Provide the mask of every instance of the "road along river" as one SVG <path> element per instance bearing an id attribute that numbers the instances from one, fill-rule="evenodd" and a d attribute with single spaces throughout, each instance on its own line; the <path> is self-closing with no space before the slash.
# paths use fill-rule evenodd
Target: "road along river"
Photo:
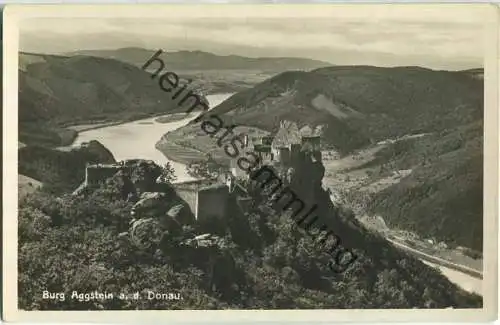
<path id="1" fill-rule="evenodd" d="M 415 249 L 392 240 L 387 240 L 396 246 L 401 248 L 414 255 L 427 265 L 437 269 L 451 281 L 467 291 L 482 295 L 482 272 L 479 272 L 466 266 L 456 264 L 438 257 L 429 255 Z M 471 274 L 475 274 L 477 276 L 472 276 Z"/>
<path id="2" fill-rule="evenodd" d="M 186 125 L 191 120 L 199 113 L 195 113 L 187 116 L 183 119 L 166 123 L 160 123 L 155 120 L 159 117 L 148 118 L 122 124 L 104 127 L 80 132 L 72 146 L 78 146 L 83 142 L 87 142 L 91 140 L 96 140 L 103 144 L 107 149 L 111 151 L 117 161 L 128 159 L 141 159 L 152 160 L 160 166 L 169 162 L 175 170 L 177 178 L 177 182 L 194 179 L 187 172 L 185 165 L 180 163 L 171 161 L 155 148 L 156 142 L 166 133 Z M 215 107 L 233 94 L 231 93 L 206 95 L 211 108 Z"/>

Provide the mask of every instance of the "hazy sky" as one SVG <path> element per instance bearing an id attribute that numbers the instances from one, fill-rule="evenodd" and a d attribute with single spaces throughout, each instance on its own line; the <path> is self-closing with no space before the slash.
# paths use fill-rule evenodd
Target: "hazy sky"
<path id="1" fill-rule="evenodd" d="M 209 17 L 124 18 L 32 18 L 24 20 L 20 25 L 20 47 L 22 51 L 53 53 L 61 53 L 83 49 L 108 49 L 133 46 L 154 49 L 162 48 L 166 51 L 187 50 L 201 50 L 223 55 L 233 54 L 253 57 L 262 56 L 284 56 L 313 58 L 337 64 L 356 64 L 385 66 L 416 65 L 439 69 L 463 69 L 483 66 L 483 16 L 472 7 L 462 6 L 454 10 L 425 9 L 379 10 L 339 11 L 324 17 L 260 17 L 255 14 L 244 17 L 221 18 Z"/>

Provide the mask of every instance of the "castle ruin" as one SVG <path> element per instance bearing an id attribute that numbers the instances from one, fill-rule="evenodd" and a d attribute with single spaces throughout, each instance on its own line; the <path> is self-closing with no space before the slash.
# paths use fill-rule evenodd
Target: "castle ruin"
<path id="1" fill-rule="evenodd" d="M 309 151 L 316 161 L 321 161 L 321 139 L 322 127 L 318 126 L 314 129 L 308 126 L 299 129 L 296 123 L 288 121 L 281 121 L 279 130 L 272 136 L 265 136 L 248 141 L 248 136 L 246 136 L 243 149 L 247 151 L 253 151 L 260 159 L 261 165 L 272 165 L 281 169 L 287 169 L 298 164 L 301 158 L 301 151 Z M 247 173 L 237 166 L 237 159 L 232 159 L 230 163 L 230 169 L 233 176 L 240 179 L 248 179 Z"/>
<path id="2" fill-rule="evenodd" d="M 122 170 L 123 166 L 119 164 L 87 164 L 85 170 L 85 179 L 84 184 L 87 186 L 96 186 L 102 184 L 109 178 L 114 176 L 118 171 Z"/>
<path id="3" fill-rule="evenodd" d="M 227 208 L 229 196 L 229 186 L 214 180 L 201 179 L 201 180 L 188 181 L 172 184 L 178 196 L 186 202 L 190 208 L 194 216 L 196 221 L 205 221 L 214 218 L 225 218 L 227 214 Z"/>

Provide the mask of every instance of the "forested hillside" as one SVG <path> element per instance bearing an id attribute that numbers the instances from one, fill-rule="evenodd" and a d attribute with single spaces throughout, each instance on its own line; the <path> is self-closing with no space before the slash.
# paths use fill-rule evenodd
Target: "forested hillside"
<path id="1" fill-rule="evenodd" d="M 387 170 L 413 169 L 411 173 L 400 182 L 373 196 L 369 211 L 383 215 L 389 226 L 415 231 L 425 238 L 435 238 L 459 246 L 471 247 L 482 252 L 483 238 L 483 128 L 482 120 L 472 124 L 424 137 L 398 141 L 379 153 L 377 159 L 369 164 L 378 165 Z"/>
<path id="2" fill-rule="evenodd" d="M 354 252 L 358 259 L 343 272 L 333 272 L 329 265 L 328 241 L 321 243 L 317 234 L 319 224 L 308 229 L 297 227 L 290 213 L 273 204 L 257 184 L 251 182 L 246 185 L 251 197 L 249 204 L 243 211 L 235 196 L 229 197 L 229 220 L 214 218 L 204 223 L 183 222 L 175 207 L 182 203 L 174 192 L 155 183 L 160 169 L 148 163 L 148 170 L 157 172 L 132 171 L 133 177 L 119 172 L 100 188 L 87 190 L 76 196 L 64 196 L 58 199 L 40 192 L 27 196 L 21 203 L 19 213 L 19 308 L 26 310 L 216 309 L 379 308 L 479 308 L 482 304 L 481 298 L 458 288 L 435 269 L 400 251 L 379 236 L 365 230 L 349 212 L 332 204 L 327 193 L 314 185 L 312 191 L 322 220 L 338 234 L 343 246 Z M 39 293 L 48 288 L 54 292 L 65 292 L 69 297 L 73 290 L 80 292 L 100 291 L 116 293 L 114 299 L 81 301 L 74 299 L 59 300 L 43 299 Z M 319 164 L 306 159 L 297 170 L 297 191 L 321 181 L 323 167 Z M 136 190 L 131 184 L 149 184 L 144 195 L 161 198 L 148 203 L 129 199 Z M 148 292 L 180 294 L 181 299 L 168 301 L 146 299 Z M 119 293 L 137 293 L 141 295 L 141 299 L 119 299 Z"/>
<path id="3" fill-rule="evenodd" d="M 21 142 L 30 144 L 53 145 L 61 145 L 72 141 L 76 133 L 63 129 L 67 125 L 106 122 L 127 121 L 158 114 L 184 111 L 192 103 L 186 102 L 181 106 L 171 98 L 172 96 L 160 88 L 157 80 L 153 80 L 148 73 L 137 67 L 116 60 L 85 56 L 61 56 L 25 53 L 20 53 L 19 62 L 19 137 Z"/>
<path id="4" fill-rule="evenodd" d="M 83 146 L 70 151 L 63 151 L 37 146 L 26 146 L 18 150 L 18 173 L 34 179 L 44 184 L 44 190 L 56 194 L 60 194 L 72 191 L 85 180 L 85 167 L 86 163 L 113 163 L 115 160 L 111 152 L 97 141 L 91 141 Z"/>
<path id="5" fill-rule="evenodd" d="M 250 89 L 239 92 L 214 109 L 215 112 L 235 124 L 253 126 L 270 131 L 275 130 L 282 119 L 296 122 L 301 126 L 325 125 L 324 141 L 341 151 L 348 152 L 374 142 L 411 133 L 434 132 L 474 122 L 482 117 L 483 107 L 483 86 L 482 81 L 463 72 L 437 71 L 416 67 L 381 68 L 368 66 L 336 66 L 314 70 L 310 72 L 296 71 L 285 72 L 263 82 Z"/>

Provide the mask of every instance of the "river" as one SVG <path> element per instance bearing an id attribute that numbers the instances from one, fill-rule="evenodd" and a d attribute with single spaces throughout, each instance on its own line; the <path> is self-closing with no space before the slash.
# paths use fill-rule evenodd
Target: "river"
<path id="1" fill-rule="evenodd" d="M 170 162 L 175 171 L 177 178 L 177 182 L 194 179 L 187 172 L 185 165 L 177 162 L 171 161 L 157 149 L 155 147 L 156 142 L 166 133 L 186 125 L 191 120 L 199 113 L 194 113 L 181 120 L 165 123 L 156 122 L 157 117 L 142 119 L 127 123 L 99 128 L 80 132 L 72 145 L 77 146 L 83 142 L 87 142 L 91 140 L 96 140 L 103 144 L 107 149 L 111 151 L 117 161 L 128 159 L 142 159 L 151 160 L 160 165 Z M 211 108 L 215 107 L 232 95 L 232 93 L 206 95 Z"/>

